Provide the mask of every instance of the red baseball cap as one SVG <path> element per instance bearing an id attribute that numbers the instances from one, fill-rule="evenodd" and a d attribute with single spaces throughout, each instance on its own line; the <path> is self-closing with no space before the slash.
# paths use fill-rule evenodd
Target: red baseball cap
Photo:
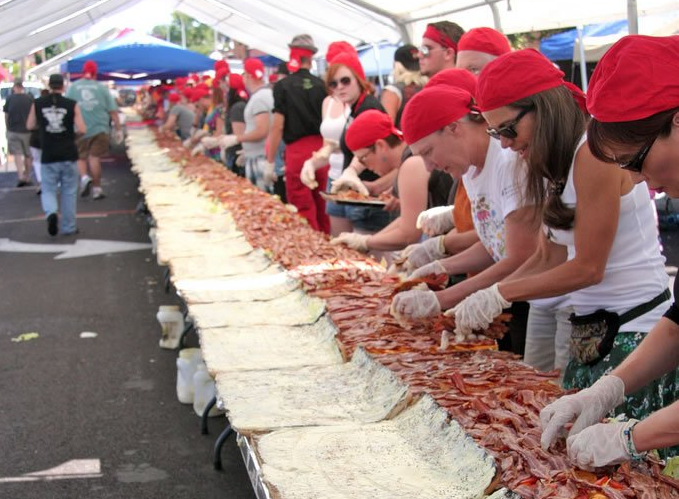
<path id="1" fill-rule="evenodd" d="M 679 106 L 679 36 L 656 37 L 637 35 L 629 35 L 616 42 L 605 54 L 596 67 L 589 84 L 588 90 L 587 107 L 593 118 L 601 122 L 622 122 L 639 120 Z"/>
<path id="2" fill-rule="evenodd" d="M 375 109 L 371 109 L 362 113 L 354 119 L 347 129 L 345 136 L 345 140 L 348 148 L 353 151 L 372 146 L 380 139 L 384 139 L 392 134 L 402 139 L 403 135 L 401 131 L 396 128 L 389 115 L 381 111 Z"/>
<path id="3" fill-rule="evenodd" d="M 456 121 L 465 116 L 473 109 L 472 105 L 473 99 L 469 92 L 461 88 L 444 85 L 438 85 L 431 87 L 425 88 L 409 100 L 404 109 L 401 122 L 405 139 L 408 144 L 412 144 Z"/>
<path id="4" fill-rule="evenodd" d="M 188 78 L 186 77 L 177 77 L 175 80 L 175 86 L 179 88 L 182 87 L 183 87 L 187 84 L 188 80 Z"/>
<path id="5" fill-rule="evenodd" d="M 474 74 L 467 70 L 459 68 L 450 68 L 440 71 L 433 76 L 432 76 L 425 86 L 427 88 L 439 85 L 444 85 L 461 88 L 465 90 L 474 96 L 476 92 L 477 78 Z"/>
<path id="6" fill-rule="evenodd" d="M 194 91 L 193 87 L 184 87 L 182 90 L 182 94 L 186 99 L 191 100 L 193 95 Z"/>
<path id="7" fill-rule="evenodd" d="M 225 70 L 227 75 L 230 71 L 229 63 L 225 60 L 216 60 L 214 64 L 214 71 L 217 73 L 222 70 Z"/>
<path id="8" fill-rule="evenodd" d="M 543 55 L 534 49 L 524 49 L 518 51 L 506 53 L 487 64 L 478 77 L 477 88 L 475 97 L 481 111 L 488 111 L 505 106 L 540 92 L 562 86 L 564 73 Z"/>
<path id="9" fill-rule="evenodd" d="M 98 68 L 97 64 L 95 61 L 91 60 L 86 60 L 83 66 L 83 73 L 88 73 L 94 76 L 97 74 Z"/>
<path id="10" fill-rule="evenodd" d="M 331 43 L 328 47 L 325 57 L 329 64 L 335 57 L 341 53 L 348 53 L 358 57 L 357 51 L 354 46 L 345 41 L 336 41 Z"/>
<path id="11" fill-rule="evenodd" d="M 364 81 L 366 79 L 364 71 L 361 63 L 357 56 L 350 53 L 345 52 L 341 52 L 334 57 L 330 62 L 330 66 L 339 65 L 343 65 L 351 69 L 354 74 L 359 78 Z"/>
<path id="12" fill-rule="evenodd" d="M 180 101 L 180 97 L 179 94 L 175 93 L 170 93 L 169 92 L 168 97 L 169 102 L 174 103 L 176 103 Z"/>
<path id="13" fill-rule="evenodd" d="M 256 58 L 249 58 L 244 61 L 244 72 L 257 79 L 262 79 L 265 73 L 264 68 L 262 61 Z"/>
<path id="14" fill-rule="evenodd" d="M 497 56 L 507 53 L 511 51 L 511 47 L 508 40 L 505 35 L 494 29 L 486 27 L 481 27 L 472 29 L 463 34 L 458 43 L 458 51 L 474 51 L 481 52 Z"/>

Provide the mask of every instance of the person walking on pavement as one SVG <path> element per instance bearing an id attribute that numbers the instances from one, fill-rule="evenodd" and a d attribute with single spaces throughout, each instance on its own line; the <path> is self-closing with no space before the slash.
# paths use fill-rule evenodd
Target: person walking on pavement
<path id="1" fill-rule="evenodd" d="M 288 66 L 292 74 L 274 85 L 274 108 L 273 123 L 269 136 L 266 167 L 268 172 L 274 172 L 274 164 L 281 138 L 285 141 L 286 168 L 285 172 L 287 200 L 299 210 L 299 214 L 307 220 L 312 228 L 326 233 L 330 233 L 330 221 L 325 209 L 325 202 L 320 195 L 319 187 L 312 191 L 302 183 L 300 176 L 304 162 L 324 144 L 320 131 L 322 117 L 322 105 L 326 95 L 325 85 L 323 81 L 310 73 L 312 55 L 318 51 L 310 35 L 304 34 L 295 36 L 289 46 L 291 50 Z M 326 186 L 328 166 L 315 173 L 319 186 Z"/>
<path id="2" fill-rule="evenodd" d="M 41 166 L 42 171 L 41 202 L 46 216 L 48 233 L 53 237 L 59 230 L 57 190 L 60 186 L 61 192 L 61 233 L 65 235 L 77 233 L 76 220 L 76 213 L 78 182 L 78 149 L 76 145 L 76 129 L 79 134 L 84 134 L 88 131 L 77 101 L 63 97 L 64 81 L 62 74 L 52 74 L 49 79 L 50 94 L 37 99 L 30 109 L 26 125 L 28 129 L 38 128 L 42 145 Z"/>
<path id="3" fill-rule="evenodd" d="M 22 82 L 19 78 L 14 81 L 12 94 L 8 96 L 3 107 L 3 111 L 5 114 L 6 133 L 9 153 L 14 156 L 14 160 L 17 172 L 17 187 L 22 187 L 30 185 L 30 177 L 32 165 L 32 157 L 30 149 L 30 133 L 26 126 L 26 121 L 33 102 L 33 98 L 30 94 L 26 93 Z"/>
<path id="4" fill-rule="evenodd" d="M 84 63 L 83 70 L 83 77 L 69 86 L 65 96 L 78 102 L 87 127 L 87 132 L 85 136 L 78 139 L 78 166 L 81 177 L 80 193 L 81 197 L 87 197 L 91 189 L 93 199 L 101 199 L 105 196 L 101 186 L 101 157 L 109 153 L 110 120 L 114 122 L 116 133 L 115 138 L 116 142 L 122 141 L 122 129 L 118 114 L 118 107 L 107 87 L 96 81 L 97 65 L 94 61 L 89 60 Z M 88 174 L 88 163 L 90 175 Z"/>

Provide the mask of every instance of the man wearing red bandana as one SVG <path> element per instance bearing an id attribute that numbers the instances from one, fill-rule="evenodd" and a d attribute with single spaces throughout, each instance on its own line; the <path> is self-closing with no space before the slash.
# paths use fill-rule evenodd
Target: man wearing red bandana
<path id="1" fill-rule="evenodd" d="M 448 21 L 442 21 L 428 24 L 422 38 L 422 44 L 418 53 L 420 65 L 420 72 L 427 76 L 432 76 L 442 70 L 455 67 L 456 57 L 458 49 L 457 45 L 464 31 L 460 26 L 455 23 Z"/>

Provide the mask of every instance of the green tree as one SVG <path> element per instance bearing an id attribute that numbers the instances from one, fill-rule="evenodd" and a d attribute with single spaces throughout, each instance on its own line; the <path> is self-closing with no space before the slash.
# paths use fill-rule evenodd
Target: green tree
<path id="1" fill-rule="evenodd" d="M 169 27 L 166 25 L 161 25 L 155 26 L 152 30 L 152 35 L 179 45 L 182 45 L 182 23 L 184 25 L 186 48 L 205 55 L 209 55 L 214 49 L 214 34 L 213 29 L 184 14 L 177 12 L 173 12 L 172 17 L 172 22 Z M 169 29 L 169 40 L 168 37 L 168 27 Z"/>

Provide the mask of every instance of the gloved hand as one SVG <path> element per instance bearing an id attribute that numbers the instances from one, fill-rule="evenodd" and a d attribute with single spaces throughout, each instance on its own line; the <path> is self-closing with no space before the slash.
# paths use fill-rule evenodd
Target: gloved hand
<path id="1" fill-rule="evenodd" d="M 629 452 L 627 444 L 627 437 L 624 432 L 638 421 L 631 420 L 624 422 L 616 422 L 595 424 L 568 438 L 567 443 L 567 449 L 569 457 L 578 467 L 588 470 L 614 464 L 619 464 L 625 461 L 631 460 L 633 456 Z M 635 452 L 634 447 L 631 448 Z"/>
<path id="2" fill-rule="evenodd" d="M 353 249 L 365 253 L 369 251 L 368 242 L 369 234 L 361 234 L 353 232 L 343 232 L 336 237 L 331 240 L 331 244 L 335 245 L 344 244 Z"/>
<path id="3" fill-rule="evenodd" d="M 423 242 L 407 246 L 402 252 L 400 256 L 407 258 L 407 267 L 410 272 L 416 269 L 434 261 L 439 260 L 446 257 L 444 241 L 444 236 L 437 236 L 439 237 L 429 239 Z"/>
<path id="4" fill-rule="evenodd" d="M 124 140 L 124 133 L 121 127 L 113 131 L 113 135 L 112 137 L 114 144 L 121 144 Z"/>
<path id="5" fill-rule="evenodd" d="M 564 396 L 543 408 L 540 414 L 541 425 L 543 430 L 541 444 L 545 451 L 549 448 L 563 430 L 564 426 L 575 419 L 574 423 L 568 436 L 574 436 L 586 428 L 599 422 L 612 410 L 624 401 L 625 386 L 623 381 L 618 376 L 606 375 L 601 378 L 590 387 L 571 395 Z"/>
<path id="6" fill-rule="evenodd" d="M 369 192 L 365 185 L 362 182 L 353 168 L 349 167 L 345 169 L 340 177 L 332 182 L 331 187 L 331 193 L 334 194 L 344 189 L 351 189 L 365 196 L 369 196 Z"/>
<path id="7" fill-rule="evenodd" d="M 238 144 L 239 143 L 236 137 L 236 135 L 231 134 L 229 135 L 224 135 L 220 136 L 219 141 L 219 146 L 223 149 L 228 149 Z"/>
<path id="8" fill-rule="evenodd" d="M 192 149 L 191 154 L 193 156 L 194 156 L 200 153 L 204 153 L 207 151 L 206 150 L 205 146 L 201 143 L 199 143 Z"/>
<path id="9" fill-rule="evenodd" d="M 236 166 L 242 168 L 245 166 L 245 158 L 243 154 L 243 150 L 239 148 L 236 152 L 236 156 L 235 163 Z"/>
<path id="10" fill-rule="evenodd" d="M 312 190 L 318 188 L 318 182 L 316 181 L 315 174 L 316 169 L 313 163 L 313 159 L 307 159 L 304 163 L 300 173 L 300 179 L 305 186 Z"/>
<path id="11" fill-rule="evenodd" d="M 454 224 L 452 214 L 453 210 L 453 206 L 442 206 L 438 207 L 435 207 L 422 212 L 419 214 L 416 222 L 416 228 L 422 229 L 423 233 L 429 236 L 434 236 L 447 233 L 454 228 Z"/>
<path id="12" fill-rule="evenodd" d="M 455 333 L 460 336 L 466 336 L 473 333 L 474 330 L 480 330 L 485 329 L 491 324 L 495 317 L 501 314 L 502 310 L 511 306 L 511 302 L 508 301 L 500 294 L 497 283 L 492 286 L 475 292 L 466 298 L 452 309 L 452 312 L 448 311 L 447 315 L 455 314 Z"/>
<path id="13" fill-rule="evenodd" d="M 194 132 L 192 136 L 193 140 L 195 141 L 199 140 L 208 135 L 208 133 L 207 131 L 203 129 L 199 129 Z"/>
<path id="14" fill-rule="evenodd" d="M 185 139 L 182 143 L 183 147 L 187 148 L 192 147 L 192 140 L 190 136 L 189 138 Z"/>
<path id="15" fill-rule="evenodd" d="M 315 169 L 319 169 L 323 167 L 328 164 L 329 158 L 331 153 L 335 150 L 337 146 L 337 142 L 328 139 L 324 139 L 324 145 L 320 149 L 312 153 L 311 161 Z"/>
<path id="16" fill-rule="evenodd" d="M 441 308 L 436 294 L 430 290 L 424 290 L 414 289 L 396 294 L 392 300 L 390 308 L 390 313 L 400 322 L 404 319 L 418 319 L 434 317 L 441 313 Z"/>
<path id="17" fill-rule="evenodd" d="M 277 178 L 275 171 L 275 164 L 267 161 L 264 159 L 262 163 L 264 171 L 263 178 L 265 184 L 271 186 L 276 182 Z"/>
<path id="18" fill-rule="evenodd" d="M 201 144 L 207 149 L 213 149 L 219 147 L 219 139 L 216 137 L 208 136 L 201 138 Z"/>
<path id="19" fill-rule="evenodd" d="M 439 260 L 436 260 L 417 269 L 408 276 L 409 279 L 413 279 L 426 277 L 433 274 L 437 275 L 440 274 L 448 274 L 447 270 Z"/>

